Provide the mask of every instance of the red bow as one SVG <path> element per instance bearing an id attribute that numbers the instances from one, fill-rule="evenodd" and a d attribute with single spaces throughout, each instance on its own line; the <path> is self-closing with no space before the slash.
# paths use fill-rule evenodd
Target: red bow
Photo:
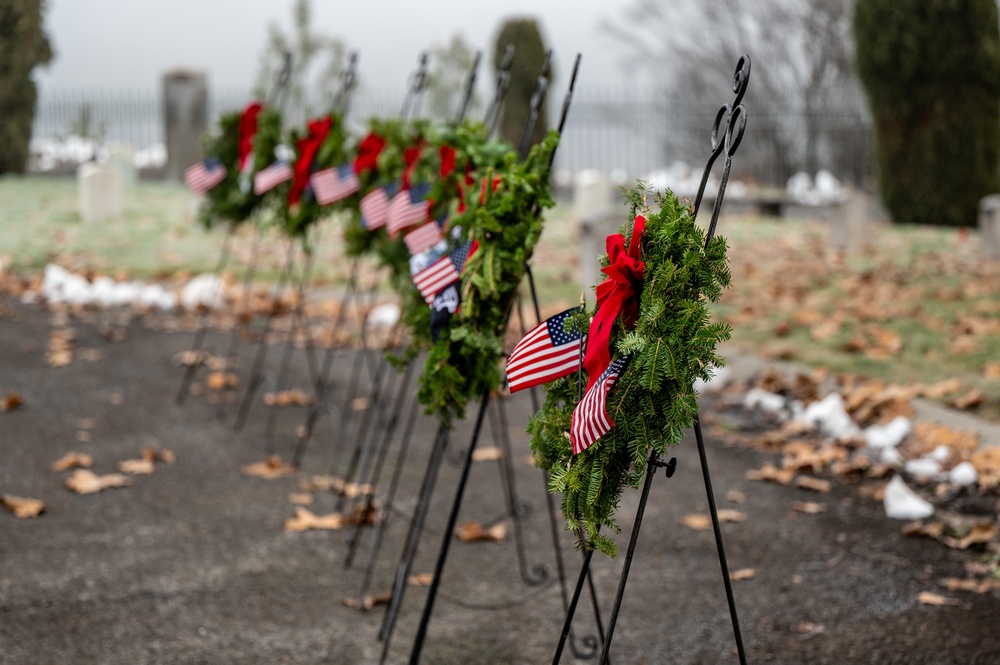
<path id="1" fill-rule="evenodd" d="M 386 142 L 384 138 L 374 133 L 370 133 L 359 143 L 355 160 L 353 165 L 353 169 L 356 174 L 361 175 L 364 170 L 375 170 L 377 167 L 377 158 L 385 146 Z"/>
<path id="2" fill-rule="evenodd" d="M 455 149 L 444 144 L 439 150 L 440 160 L 440 178 L 444 179 L 454 171 L 456 159 L 456 153 Z"/>
<path id="3" fill-rule="evenodd" d="M 472 165 L 467 163 L 465 174 L 463 179 L 455 184 L 458 190 L 458 199 L 457 214 L 464 214 L 467 208 L 465 200 L 466 196 L 466 188 L 470 187 L 475 184 L 475 179 L 472 175 Z"/>
<path id="4" fill-rule="evenodd" d="M 421 141 L 405 149 L 404 154 L 404 169 L 402 177 L 402 189 L 406 190 L 410 189 L 412 172 L 421 155 L 424 145 Z"/>
<path id="5" fill-rule="evenodd" d="M 253 147 L 253 140 L 256 134 L 258 126 L 258 117 L 263 108 L 262 104 L 258 102 L 254 102 L 248 105 L 241 116 L 238 127 L 238 166 L 241 171 L 245 168 L 245 163 L 252 151 Z"/>
<path id="6" fill-rule="evenodd" d="M 487 193 L 487 188 L 488 178 L 484 176 L 481 181 L 480 205 L 485 205 Z M 501 181 L 501 177 L 496 175 L 492 176 L 492 185 L 490 188 L 490 193 L 496 192 Z"/>
<path id="7" fill-rule="evenodd" d="M 589 329 L 584 366 L 589 375 L 587 391 L 594 385 L 611 362 L 609 342 L 614 323 L 620 313 L 624 325 L 629 328 L 633 327 L 638 319 L 639 307 L 638 299 L 641 292 L 645 268 L 644 262 L 640 260 L 641 239 L 644 228 L 645 220 L 642 216 L 636 216 L 627 252 L 622 234 L 611 234 L 605 239 L 610 264 L 601 270 L 609 277 L 596 288 L 598 309 Z"/>
<path id="8" fill-rule="evenodd" d="M 308 134 L 297 141 L 299 156 L 294 168 L 293 178 L 288 197 L 288 205 L 294 205 L 298 202 L 308 183 L 315 157 L 328 134 L 332 126 L 332 118 L 328 115 L 322 119 L 310 121 L 308 125 Z"/>

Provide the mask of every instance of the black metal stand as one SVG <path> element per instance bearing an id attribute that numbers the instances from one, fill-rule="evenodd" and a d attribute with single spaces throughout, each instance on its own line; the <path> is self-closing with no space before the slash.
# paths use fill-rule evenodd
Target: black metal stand
<path id="1" fill-rule="evenodd" d="M 201 355 L 208 329 L 208 308 L 200 311 L 198 327 L 189 354 L 188 363 L 178 392 L 175 398 L 175 403 L 179 406 L 183 406 L 190 392 L 190 388 L 196 375 L 198 369 L 201 364 Z M 231 245 L 234 233 L 235 225 L 229 224 L 227 228 L 215 270 L 213 274 L 218 278 L 223 272 L 228 264 L 231 252 Z"/>
<path id="2" fill-rule="evenodd" d="M 712 150 L 703 175 L 695 202 L 693 216 L 697 216 L 711 171 L 718 156 L 725 154 L 725 163 L 710 223 L 706 235 L 706 247 L 714 236 L 731 167 L 732 157 L 741 142 L 746 124 L 746 111 L 741 103 L 747 88 L 750 72 L 750 59 L 745 54 L 738 62 L 733 82 L 734 103 L 722 105 L 716 116 L 711 135 Z M 651 450 L 647 463 L 646 474 L 627 551 L 624 560 L 617 593 L 608 626 L 607 634 L 599 661 L 600 665 L 607 663 L 627 580 L 631 566 L 655 469 L 664 466 L 668 477 L 672 476 L 676 465 L 675 458 L 665 463 Z M 697 415 L 693 425 L 717 547 L 740 665 L 746 665 L 746 659 L 721 531 L 699 417 Z M 576 604 L 590 560 L 590 555 L 585 560 L 564 627 L 563 636 L 568 632 Z M 558 663 L 563 649 L 563 638 L 558 644 L 553 664 Z M 720 129 L 723 133 L 720 141 Z"/>

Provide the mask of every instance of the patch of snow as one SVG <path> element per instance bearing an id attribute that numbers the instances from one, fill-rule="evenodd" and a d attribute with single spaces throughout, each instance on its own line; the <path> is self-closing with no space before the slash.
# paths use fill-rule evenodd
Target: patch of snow
<path id="1" fill-rule="evenodd" d="M 884 508 L 886 516 L 892 519 L 907 520 L 916 520 L 928 518 L 934 514 L 934 506 L 911 490 L 900 476 L 895 476 L 886 487 L 884 495 Z"/>
<path id="2" fill-rule="evenodd" d="M 964 487 L 974 485 L 978 480 L 978 473 L 975 467 L 972 463 L 966 461 L 958 464 L 949 472 L 949 479 L 952 485 L 960 487 Z"/>
<path id="3" fill-rule="evenodd" d="M 925 457 L 934 460 L 942 464 L 943 464 L 947 461 L 951 454 L 950 448 L 946 445 L 940 445 Z"/>
<path id="4" fill-rule="evenodd" d="M 375 307 L 369 312 L 366 322 L 366 327 L 370 329 L 380 329 L 390 328 L 398 322 L 401 314 L 400 307 L 395 303 L 385 303 Z"/>
<path id="5" fill-rule="evenodd" d="M 201 306 L 211 309 L 220 308 L 223 303 L 223 282 L 218 276 L 208 273 L 203 273 L 192 278 L 181 290 L 180 301 L 182 307 L 188 310 L 194 310 Z"/>
<path id="6" fill-rule="evenodd" d="M 872 425 L 864 430 L 864 436 L 867 446 L 874 450 L 881 450 L 887 448 L 896 448 L 912 430 L 912 422 L 904 416 L 897 416 L 885 425 Z"/>
<path id="7" fill-rule="evenodd" d="M 896 467 L 903 463 L 903 459 L 901 454 L 896 447 L 889 447 L 882 449 L 879 458 L 880 463 Z"/>
<path id="8" fill-rule="evenodd" d="M 712 376 L 708 381 L 696 378 L 693 384 L 694 392 L 703 392 L 708 386 L 719 387 L 725 386 L 731 379 L 731 370 L 726 367 L 712 368 Z"/>
<path id="9" fill-rule="evenodd" d="M 860 436 L 861 432 L 845 408 L 843 400 L 839 393 L 829 393 L 824 399 L 814 402 L 807 407 L 798 419 L 805 424 L 836 440 L 841 440 Z"/>
<path id="10" fill-rule="evenodd" d="M 751 388 L 744 397 L 744 407 L 748 409 L 759 409 L 766 412 L 773 413 L 778 413 L 782 411 L 786 404 L 786 399 L 784 396 L 757 388 Z"/>
<path id="11" fill-rule="evenodd" d="M 937 479 L 941 472 L 941 463 L 931 458 L 926 457 L 917 459 L 909 460 L 905 463 L 904 468 L 907 473 L 920 478 Z"/>

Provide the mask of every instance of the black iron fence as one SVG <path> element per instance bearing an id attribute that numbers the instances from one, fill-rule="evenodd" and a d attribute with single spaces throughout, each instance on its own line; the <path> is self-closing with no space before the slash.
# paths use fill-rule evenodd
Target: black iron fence
<path id="1" fill-rule="evenodd" d="M 710 127 L 717 107 L 712 100 L 694 98 L 672 99 L 652 89 L 593 88 L 577 91 L 555 168 L 574 172 L 592 168 L 628 181 L 680 163 L 693 164 L 703 162 L 709 139 L 705 127 Z M 833 104 L 825 104 L 821 110 L 805 114 L 794 98 L 756 100 L 741 152 L 742 160 L 733 178 L 764 186 L 781 186 L 796 171 L 826 169 L 844 182 L 865 186 L 871 179 L 871 124 L 860 96 L 849 95 Z M 43 90 L 40 96 L 33 130 L 34 148 L 42 158 L 32 161 L 36 170 L 52 169 L 54 164 L 87 158 L 88 151 L 116 142 L 126 143 L 153 163 L 164 154 L 163 104 L 159 92 L 119 90 Z M 357 130 L 368 116 L 387 117 L 398 114 L 404 91 L 359 90 L 352 101 L 350 112 Z M 209 95 L 210 117 L 244 106 L 248 98 L 243 92 L 219 91 Z M 285 110 L 288 125 L 302 124 L 306 117 L 323 106 L 307 103 L 292 104 Z M 552 105 L 552 113 L 558 113 L 558 105 Z"/>

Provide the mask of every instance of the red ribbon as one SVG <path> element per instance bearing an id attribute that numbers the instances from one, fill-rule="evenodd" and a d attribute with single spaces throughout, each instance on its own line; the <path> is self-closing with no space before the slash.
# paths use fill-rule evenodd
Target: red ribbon
<path id="1" fill-rule="evenodd" d="M 589 375 L 587 391 L 593 386 L 611 362 L 609 342 L 615 320 L 621 315 L 623 324 L 628 328 L 633 327 L 638 319 L 640 295 L 644 278 L 645 264 L 640 258 L 641 240 L 644 229 L 645 219 L 641 216 L 636 216 L 627 252 L 622 234 L 610 234 L 605 241 L 610 264 L 601 270 L 608 276 L 596 289 L 598 309 L 589 329 L 584 366 Z"/>
<path id="2" fill-rule="evenodd" d="M 246 160 L 252 152 L 253 146 L 253 140 L 257 132 L 258 126 L 258 117 L 263 108 L 262 104 L 258 102 L 254 102 L 248 105 L 241 116 L 238 127 L 238 166 L 241 171 L 244 169 Z"/>
<path id="3" fill-rule="evenodd" d="M 456 154 L 455 149 L 444 144 L 439 150 L 440 162 L 440 178 L 443 179 L 449 176 L 455 170 Z"/>
<path id="4" fill-rule="evenodd" d="M 405 149 L 404 154 L 404 169 L 402 177 L 402 190 L 408 190 L 411 185 L 411 180 L 412 172 L 421 155 L 424 145 L 422 141 Z"/>
<path id="5" fill-rule="evenodd" d="M 326 138 L 332 126 L 332 119 L 329 115 L 321 119 L 310 121 L 308 125 L 308 134 L 297 141 L 299 157 L 294 167 L 292 184 L 288 196 L 288 202 L 290 206 L 296 204 L 307 187 L 316 155 Z"/>
<path id="6" fill-rule="evenodd" d="M 354 161 L 353 169 L 356 174 L 360 175 L 366 170 L 376 170 L 377 166 L 377 158 L 385 146 L 386 140 L 376 133 L 370 133 L 358 144 L 357 155 Z"/>
<path id="7" fill-rule="evenodd" d="M 483 177 L 481 181 L 481 186 L 480 199 L 479 201 L 480 205 L 484 205 L 486 201 L 488 177 Z M 501 176 L 494 175 L 492 179 L 492 185 L 490 188 L 490 193 L 496 192 L 501 181 Z"/>
<path id="8" fill-rule="evenodd" d="M 473 170 L 471 164 L 467 164 L 465 174 L 463 180 L 456 183 L 458 191 L 458 199 L 457 214 L 461 215 L 466 211 L 467 207 L 465 200 L 466 196 L 466 188 L 470 187 L 475 184 L 475 179 L 472 175 Z"/>

